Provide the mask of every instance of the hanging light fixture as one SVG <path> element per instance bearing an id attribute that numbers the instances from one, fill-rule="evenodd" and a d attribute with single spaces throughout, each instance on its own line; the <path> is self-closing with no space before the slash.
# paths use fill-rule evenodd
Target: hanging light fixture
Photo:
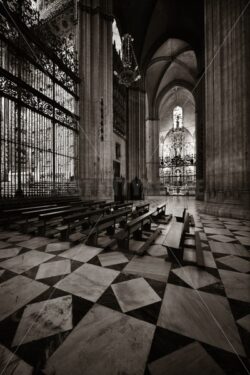
<path id="1" fill-rule="evenodd" d="M 134 39 L 132 37 L 130 34 L 125 34 L 122 38 L 121 40 L 122 44 L 121 49 L 121 58 L 122 68 L 120 72 L 114 71 L 115 76 L 117 76 L 119 83 L 124 85 L 127 87 L 131 86 L 132 83 L 138 81 L 141 77 L 138 66 L 136 57 L 134 52 L 132 43 Z"/>

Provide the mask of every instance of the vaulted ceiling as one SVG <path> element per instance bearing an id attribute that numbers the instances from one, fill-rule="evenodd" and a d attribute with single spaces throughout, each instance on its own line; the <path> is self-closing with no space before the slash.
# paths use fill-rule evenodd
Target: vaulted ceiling
<path id="1" fill-rule="evenodd" d="M 186 88 L 186 90 L 192 91 L 196 83 L 198 71 L 197 70 L 197 59 L 194 50 L 184 41 L 177 39 L 168 39 L 155 53 L 148 64 L 145 76 L 145 86 L 147 94 L 148 106 L 148 114 L 150 118 L 158 118 L 160 114 L 159 108 L 166 99 L 164 98 L 175 91 L 171 90 L 177 86 Z"/>
<path id="2" fill-rule="evenodd" d="M 197 57 L 202 56 L 203 46 L 203 29 L 204 25 L 203 4 L 203 0 L 114 0 L 114 13 L 121 34 L 130 33 L 134 38 L 134 45 L 136 54 L 141 67 L 145 67 L 149 62 L 157 49 L 169 38 L 176 38 L 185 41 L 195 52 Z"/>

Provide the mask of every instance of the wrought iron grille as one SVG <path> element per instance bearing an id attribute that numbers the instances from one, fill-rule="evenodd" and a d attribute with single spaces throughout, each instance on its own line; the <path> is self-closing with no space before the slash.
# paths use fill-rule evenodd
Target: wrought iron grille
<path id="1" fill-rule="evenodd" d="M 75 72 L 75 67 L 68 66 L 36 36 L 37 32 L 20 20 L 11 7 L 8 7 L 8 2 L 4 1 L 0 6 L 0 119 L 1 123 L 0 140 L 0 197 L 9 198 L 16 196 L 57 195 L 77 192 L 78 168 L 78 132 L 79 128 L 78 105 L 78 89 L 79 79 Z"/>

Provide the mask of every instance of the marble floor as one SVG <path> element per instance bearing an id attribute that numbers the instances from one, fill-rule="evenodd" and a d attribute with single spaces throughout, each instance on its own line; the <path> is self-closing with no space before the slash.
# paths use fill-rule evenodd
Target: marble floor
<path id="1" fill-rule="evenodd" d="M 170 225 L 152 223 L 152 229 L 160 228 L 163 233 L 141 258 L 133 253 L 139 249 L 147 238 L 147 232 L 139 241 L 131 240 L 130 252 L 115 248 L 111 250 L 88 246 L 83 243 L 76 244 L 40 237 L 25 236 L 17 231 L 0 231 L 0 374 L 27 375 L 35 374 L 56 375 L 195 375 L 250 374 L 250 221 L 200 214 L 198 204 L 190 197 L 150 197 L 151 208 L 166 201 L 167 205 L 166 215 L 185 207 L 194 216 L 195 226 L 185 238 L 183 262 L 176 264 L 171 262 L 162 243 Z M 194 237 L 194 231 L 199 231 L 205 260 L 205 268 L 197 268 Z"/>

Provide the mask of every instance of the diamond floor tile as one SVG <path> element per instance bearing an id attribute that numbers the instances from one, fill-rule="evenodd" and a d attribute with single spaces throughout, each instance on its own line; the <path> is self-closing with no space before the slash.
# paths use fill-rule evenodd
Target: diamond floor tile
<path id="1" fill-rule="evenodd" d="M 245 356 L 245 352 L 228 302 L 225 297 L 207 293 L 169 284 L 166 288 L 164 297 L 157 325 L 161 327 L 189 337 L 233 353 L 236 351 L 240 355 Z"/>
<path id="2" fill-rule="evenodd" d="M 120 252 L 114 251 L 112 252 L 99 254 L 98 257 L 100 262 L 102 266 L 109 266 L 117 264 L 126 263 L 128 262 L 128 258 L 122 253 Z"/>
<path id="3" fill-rule="evenodd" d="M 155 257 L 164 256 L 168 255 L 167 254 L 166 248 L 160 245 L 151 245 L 147 251 L 148 254 Z"/>
<path id="4" fill-rule="evenodd" d="M 123 270 L 122 273 L 134 274 L 160 281 L 166 282 L 168 278 L 171 266 L 171 263 L 167 262 L 163 259 L 155 258 L 150 256 L 146 256 L 142 257 L 135 256 Z"/>
<path id="5" fill-rule="evenodd" d="M 13 257 L 18 255 L 22 248 L 20 247 L 15 247 L 13 248 L 1 249 L 0 252 L 0 259 L 9 258 Z"/>
<path id="6" fill-rule="evenodd" d="M 238 325 L 239 325 L 243 328 L 250 333 L 250 314 L 247 315 L 238 320 L 237 321 Z"/>
<path id="7" fill-rule="evenodd" d="M 75 271 L 58 282 L 54 287 L 64 291 L 83 298 L 92 302 L 96 302 L 108 287 L 120 273 L 117 271 L 89 264 L 84 264 Z"/>
<path id="8" fill-rule="evenodd" d="M 221 243 L 213 241 L 209 241 L 209 245 L 211 249 L 212 252 L 220 254 L 236 255 L 244 257 L 250 257 L 250 253 L 243 245 L 237 244 Z"/>
<path id="9" fill-rule="evenodd" d="M 211 235 L 210 234 L 209 239 L 212 239 L 223 243 L 227 243 L 234 242 L 235 240 L 235 238 L 230 237 L 223 235 Z"/>
<path id="10" fill-rule="evenodd" d="M 54 243 L 51 243 L 47 245 L 45 251 L 47 252 L 51 252 L 64 251 L 69 249 L 70 247 L 70 242 L 58 242 Z"/>
<path id="11" fill-rule="evenodd" d="M 35 237 L 29 240 L 18 243 L 18 245 L 29 249 L 34 250 L 46 245 L 54 240 L 43 237 Z"/>
<path id="12" fill-rule="evenodd" d="M 67 331 L 73 328 L 72 319 L 72 296 L 65 296 L 28 305 L 24 311 L 13 341 L 12 346 L 20 345 L 43 338 L 54 335 L 58 333 Z"/>
<path id="13" fill-rule="evenodd" d="M 86 244 L 79 244 L 60 254 L 60 256 L 81 262 L 87 262 L 97 255 L 101 253 L 104 249 L 100 248 L 84 245 Z"/>
<path id="14" fill-rule="evenodd" d="M 62 260 L 45 263 L 40 265 L 37 272 L 36 279 L 43 279 L 45 278 L 57 276 L 69 274 L 71 271 L 71 265 L 70 260 Z"/>
<path id="15" fill-rule="evenodd" d="M 0 373 L 4 375 L 32 375 L 34 372 L 34 368 L 20 358 L 14 353 L 13 353 L 8 349 L 2 345 L 0 343 L 0 359 L 1 357 L 0 366 Z"/>
<path id="16" fill-rule="evenodd" d="M 205 350 L 199 343 L 195 342 L 186 346 L 163 357 L 149 364 L 149 370 L 151 375 L 180 375 L 180 363 L 185 375 L 197 375 L 201 373 L 201 370 L 203 375 L 222 375 L 225 373 L 222 370 L 213 359 Z"/>
<path id="17" fill-rule="evenodd" d="M 147 305 L 161 301 L 161 299 L 155 292 L 147 282 L 142 278 L 137 278 L 139 279 L 134 279 L 115 284 L 111 286 L 119 304 L 123 312 L 127 312 Z"/>
<path id="18" fill-rule="evenodd" d="M 231 232 L 227 229 L 216 228 L 204 227 L 204 232 L 207 234 L 215 234 L 224 236 L 225 235 L 231 235 Z"/>
<path id="19" fill-rule="evenodd" d="M 231 255 L 227 255 L 229 256 L 222 257 L 216 260 L 220 263 L 230 267 L 237 271 L 245 273 L 250 272 L 250 262 L 237 256 Z"/>
<path id="20" fill-rule="evenodd" d="M 53 255 L 44 253 L 39 251 L 33 250 L 30 251 L 25 253 L 4 261 L 0 263 L 0 267 L 7 269 L 18 274 L 20 274 L 36 266 L 53 258 L 55 256 Z"/>
<path id="21" fill-rule="evenodd" d="M 199 269 L 198 267 L 192 266 L 185 266 L 171 271 L 175 274 L 194 289 L 198 289 L 215 283 L 219 281 L 220 280 L 216 278 L 207 272 Z"/>
<path id="22" fill-rule="evenodd" d="M 247 246 L 250 246 L 250 235 L 249 237 L 241 236 L 235 236 L 240 243 Z"/>
<path id="23" fill-rule="evenodd" d="M 245 302 L 250 302 L 250 275 L 237 272 L 229 271 L 227 271 L 219 269 L 219 273 L 222 281 L 224 285 L 227 296 L 229 298 Z"/>
<path id="24" fill-rule="evenodd" d="M 19 275 L 0 284 L 0 302 L 1 300 L 0 309 L 0 321 L 4 319 L 15 312 L 20 308 L 24 306 L 32 300 L 47 290 L 49 287 L 39 282 L 30 279 L 21 275 Z"/>
<path id="25" fill-rule="evenodd" d="M 62 344 L 49 359 L 45 371 L 47 373 L 54 373 L 62 375 L 87 375 L 96 374 L 108 375 L 121 374 L 138 375 L 143 374 L 155 329 L 155 326 L 146 322 L 136 319 L 100 305 L 95 305 L 79 323 Z"/>

